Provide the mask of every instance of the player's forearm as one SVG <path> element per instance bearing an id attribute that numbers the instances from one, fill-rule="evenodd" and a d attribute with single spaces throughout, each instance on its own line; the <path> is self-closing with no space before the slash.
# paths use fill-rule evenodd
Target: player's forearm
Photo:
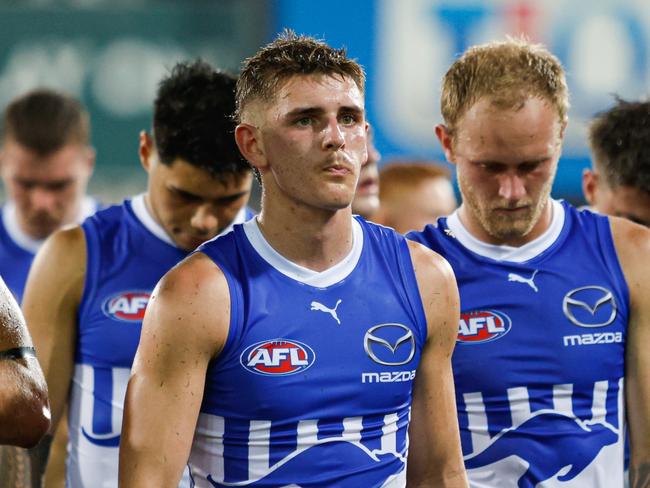
<path id="1" fill-rule="evenodd" d="M 637 463 L 639 464 L 632 463 L 630 467 L 630 488 L 650 488 L 650 462 L 646 462 L 642 463 Z"/>
<path id="2" fill-rule="evenodd" d="M 0 416 L 0 444 L 10 444 L 27 448 L 35 446 L 46 433 L 50 424 L 50 413 L 47 395 L 47 388 L 40 372 L 36 363 L 25 365 L 15 361 L 5 360 L 0 363 Z"/>
<path id="3" fill-rule="evenodd" d="M 153 445 L 148 443 L 136 445 L 128 437 L 129 433 L 125 436 L 123 432 L 120 444 L 119 477 L 119 488 L 176 488 L 180 482 L 185 461 L 179 463 L 173 443 Z M 171 450 L 165 451 L 171 446 Z"/>
<path id="4" fill-rule="evenodd" d="M 438 470 L 434 469 L 428 469 L 425 471 L 413 471 L 409 469 L 408 473 L 407 486 L 410 488 L 429 488 L 433 487 L 448 488 L 468 488 L 468 483 L 465 470 L 461 462 L 460 466 L 456 463 L 450 463 L 449 465 L 442 467 Z"/>
<path id="5" fill-rule="evenodd" d="M 182 476 L 183 469 L 186 464 L 193 433 L 193 424 L 187 423 L 184 417 L 192 412 L 178 401 L 171 401 L 147 380 L 137 375 L 132 376 L 127 389 L 119 455 L 119 486 L 124 488 L 157 487 L 176 487 Z M 173 398 L 182 398 L 180 395 L 169 395 Z M 161 381 L 152 384 L 159 385 Z"/>
<path id="6" fill-rule="evenodd" d="M 26 452 L 29 457 L 32 485 L 34 487 L 41 487 L 46 465 L 47 465 L 52 438 L 53 437 L 47 433 L 35 447 L 26 451 Z"/>

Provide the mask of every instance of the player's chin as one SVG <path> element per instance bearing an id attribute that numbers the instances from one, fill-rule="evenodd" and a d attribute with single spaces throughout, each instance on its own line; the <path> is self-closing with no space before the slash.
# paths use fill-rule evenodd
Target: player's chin
<path id="1" fill-rule="evenodd" d="M 181 239 L 176 239 L 176 245 L 180 248 L 186 251 L 191 252 L 197 248 L 205 242 L 215 236 L 211 236 L 203 238 L 193 237 L 185 237 Z"/>
<path id="2" fill-rule="evenodd" d="M 50 221 L 44 222 L 40 221 L 38 222 L 33 222 L 28 225 L 28 232 L 30 236 L 35 239 L 40 240 L 45 239 L 53 233 L 63 225 L 63 221 Z"/>

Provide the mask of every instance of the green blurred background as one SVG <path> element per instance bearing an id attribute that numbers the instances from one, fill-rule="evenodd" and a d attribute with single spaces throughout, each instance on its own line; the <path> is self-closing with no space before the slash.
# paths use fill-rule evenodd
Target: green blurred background
<path id="1" fill-rule="evenodd" d="M 262 0 L 237 0 L 164 2 L 130 0 L 132 1 L 8 2 L 0 3 L 0 105 L 3 109 L 13 97 L 37 86 L 47 86 L 63 90 L 81 99 L 91 112 L 92 142 L 97 151 L 97 164 L 90 191 L 107 202 L 114 202 L 144 189 L 146 176 L 140 165 L 137 154 L 139 131 L 151 128 L 151 108 L 159 80 L 178 60 L 199 57 L 236 74 L 242 59 L 252 54 L 268 38 L 267 3 Z"/>

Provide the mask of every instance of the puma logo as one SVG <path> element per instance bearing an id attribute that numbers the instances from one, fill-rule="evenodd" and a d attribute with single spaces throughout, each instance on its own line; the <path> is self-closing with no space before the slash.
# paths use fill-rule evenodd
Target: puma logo
<path id="1" fill-rule="evenodd" d="M 338 307 L 342 301 L 342 299 L 339 299 L 333 309 L 330 308 L 317 301 L 311 301 L 311 311 L 319 311 L 323 312 L 328 313 L 336 320 L 340 326 L 341 322 L 338 317 L 337 312 Z"/>
<path id="2" fill-rule="evenodd" d="M 508 281 L 515 282 L 523 283 L 529 285 L 535 292 L 539 291 L 537 287 L 534 282 L 535 275 L 537 274 L 539 270 L 535 270 L 530 278 L 526 278 L 514 273 L 508 273 Z"/>

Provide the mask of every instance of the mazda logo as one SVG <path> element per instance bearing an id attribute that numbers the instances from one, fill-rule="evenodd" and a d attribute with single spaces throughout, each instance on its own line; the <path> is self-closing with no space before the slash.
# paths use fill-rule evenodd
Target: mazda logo
<path id="1" fill-rule="evenodd" d="M 617 305 L 614 297 L 611 291 L 603 287 L 593 285 L 577 288 L 572 290 L 566 294 L 563 300 L 563 311 L 565 315 L 573 324 L 581 327 L 592 328 L 603 327 L 611 324 L 614 320 L 617 314 Z"/>
<path id="2" fill-rule="evenodd" d="M 406 364 L 411 361 L 415 353 L 415 340 L 412 330 L 404 325 L 391 323 L 377 325 L 369 329 L 364 336 L 364 348 L 368 356 L 375 362 L 382 365 L 391 366 L 398 366 Z"/>

